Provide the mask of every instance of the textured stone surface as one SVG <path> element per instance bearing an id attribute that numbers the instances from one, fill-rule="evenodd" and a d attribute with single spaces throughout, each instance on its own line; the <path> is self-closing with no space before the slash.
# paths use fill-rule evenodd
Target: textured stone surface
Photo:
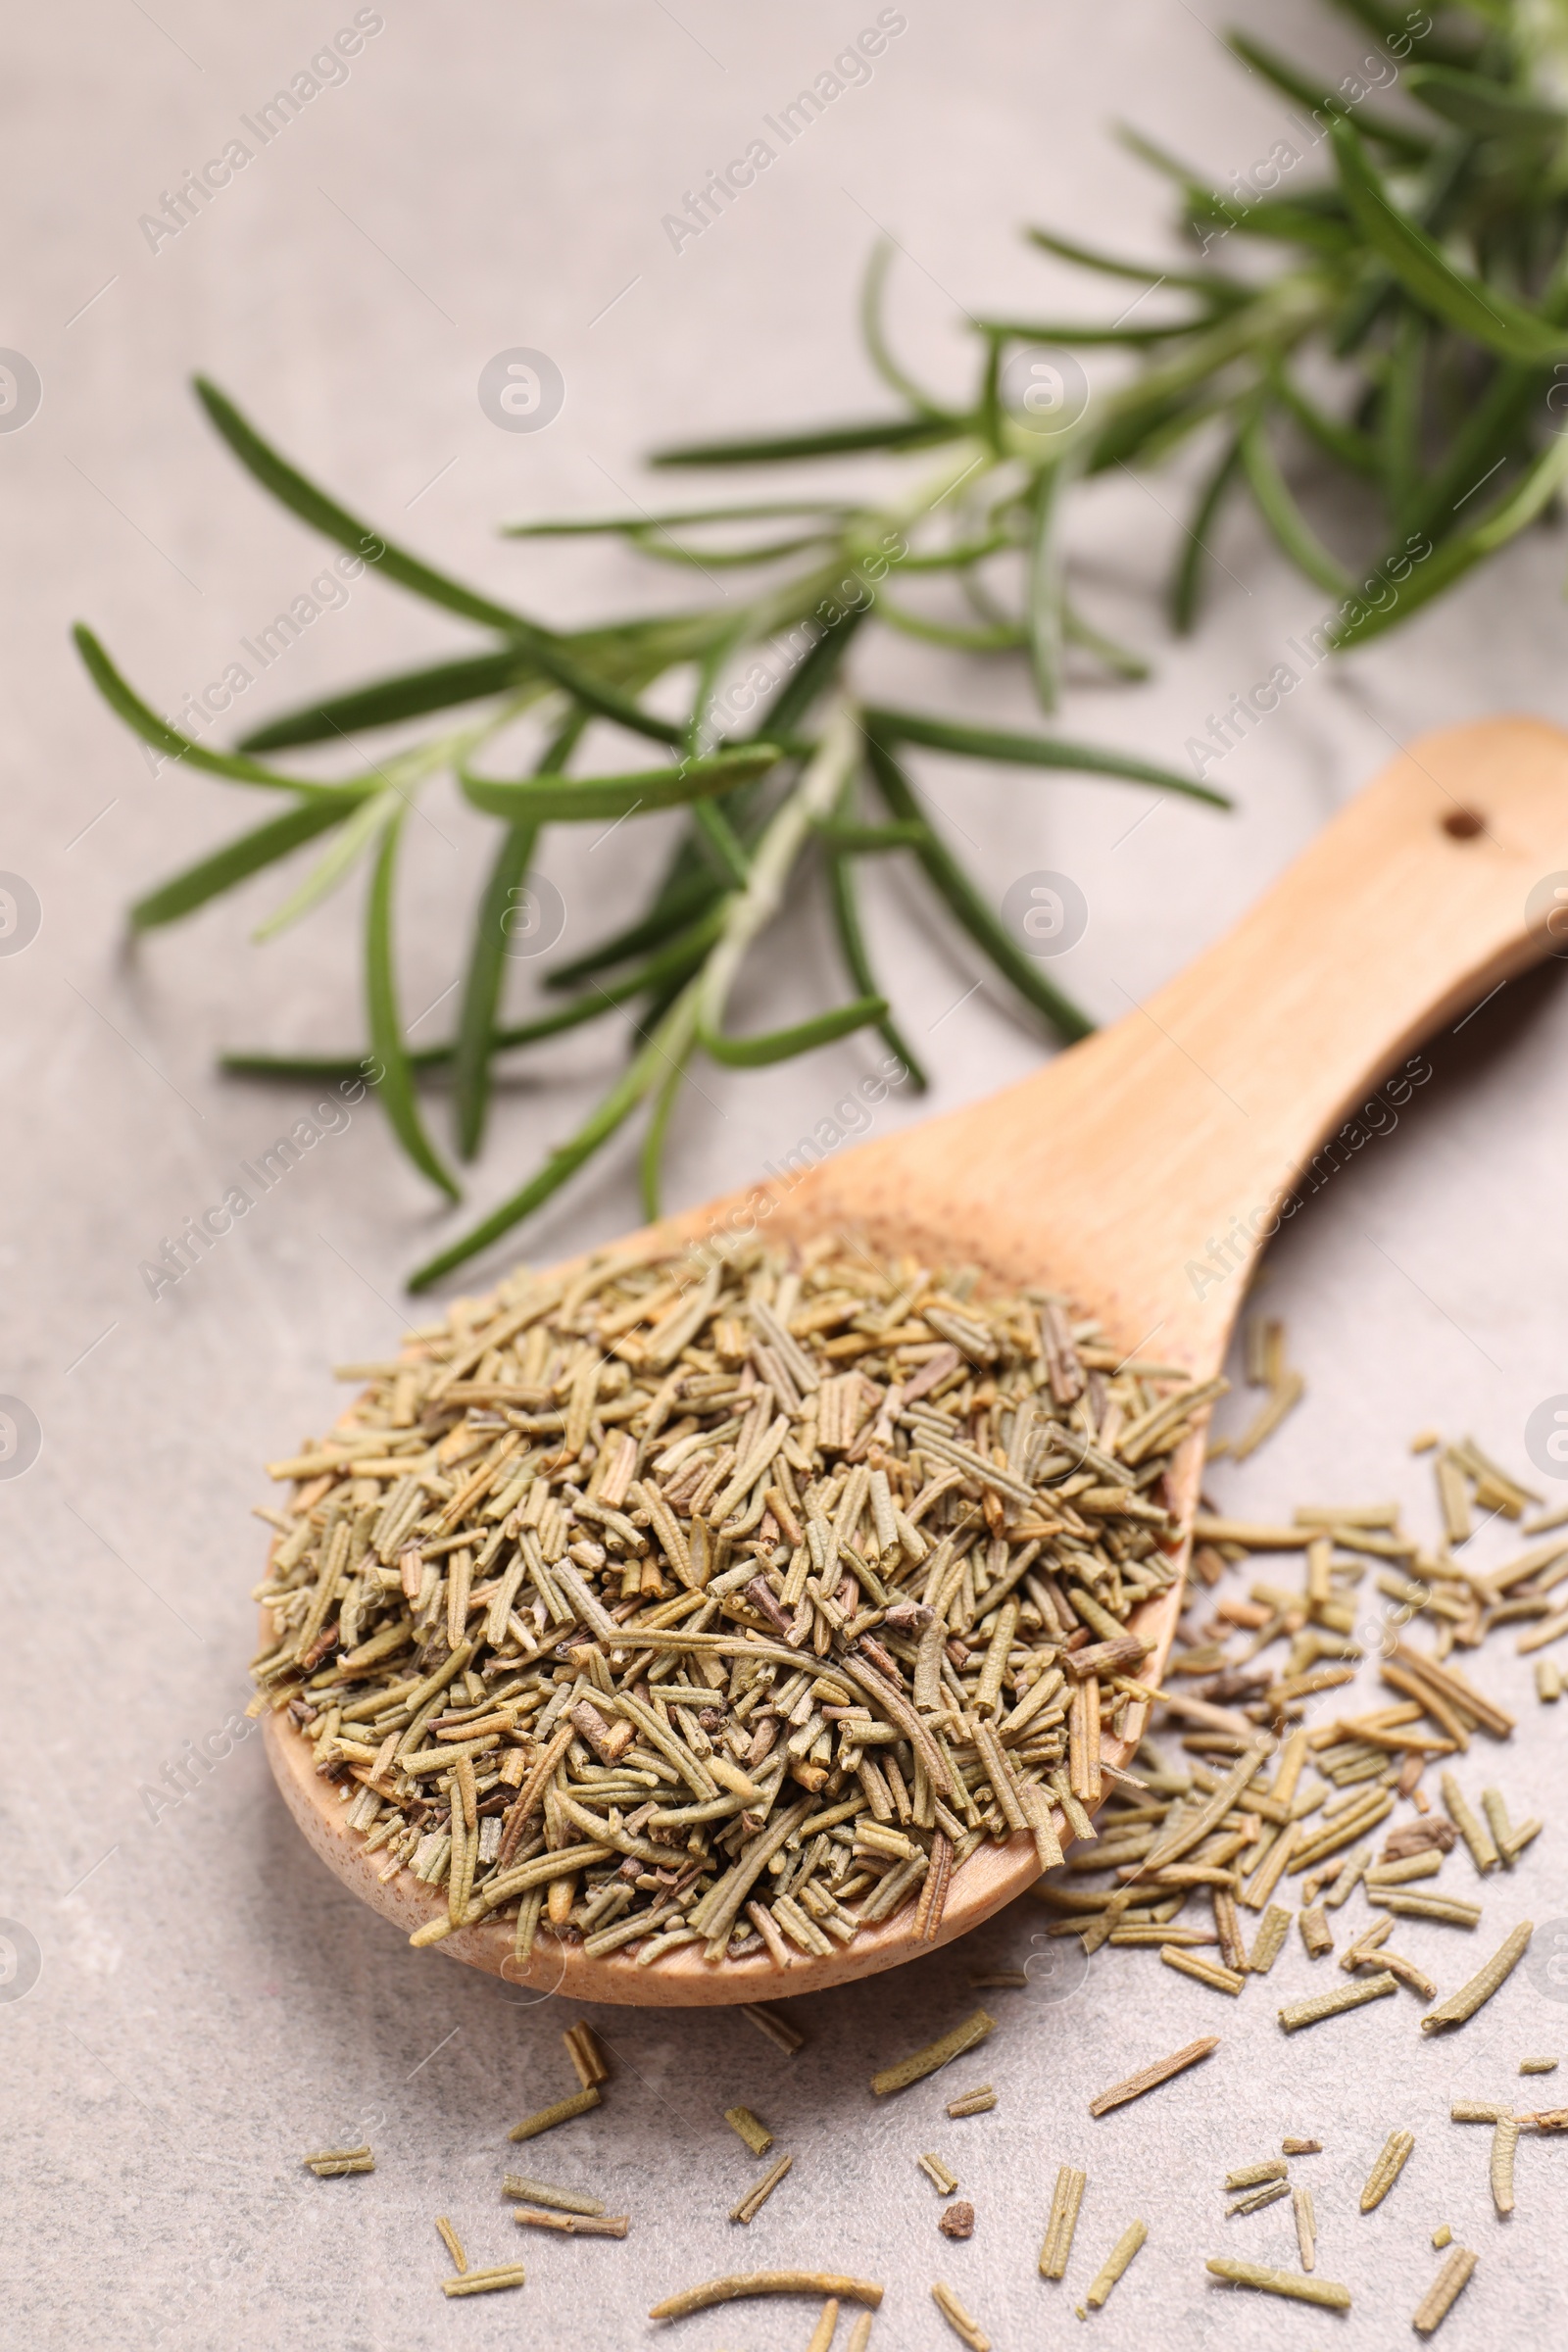
<path id="1" fill-rule="evenodd" d="M 530 2168 L 632 2216 L 625 2243 L 517 2231 L 498 2198 L 511 2122 L 573 2087 L 559 2010 L 405 1947 L 309 1856 L 247 1739 L 153 1819 L 144 1790 L 244 1706 L 263 1461 L 325 1424 L 331 1360 L 383 1354 L 406 1320 L 399 1279 L 438 1230 L 426 1196 L 362 1108 L 156 1305 L 136 1268 L 311 1100 L 216 1078 L 218 1045 L 355 1042 L 353 892 L 271 947 L 247 944 L 273 883 L 124 956 L 116 943 L 126 898 L 262 814 L 244 789 L 149 769 L 82 684 L 65 630 L 88 616 L 161 709 L 203 685 L 322 569 L 322 549 L 249 487 L 195 416 L 183 378 L 205 367 L 326 482 L 437 560 L 544 612 L 592 614 L 684 587 L 605 555 L 497 542 L 499 518 L 668 498 L 636 465 L 660 438 L 880 408 L 851 329 L 855 279 L 878 222 L 904 243 L 894 308 L 901 338 L 934 382 L 957 387 L 969 355 L 956 303 L 1082 311 L 1102 297 L 1016 244 L 1021 219 L 1157 252 L 1160 195 L 1104 131 L 1127 117 L 1228 178 L 1279 135 L 1276 110 L 1183 7 L 921 3 L 877 65 L 705 237 L 674 254 L 660 218 L 876 17 L 808 0 L 771 12 L 711 0 L 438 11 L 387 0 L 384 31 L 177 239 L 151 253 L 136 220 L 353 16 L 286 0 L 264 13 L 84 4 L 14 23 L 6 144 L 7 342 L 40 369 L 43 410 L 1 447 L 8 572 L 2 864 L 38 891 L 43 929 L 0 973 L 6 1123 L 1 1385 L 39 1416 L 42 1457 L 0 1491 L 1 1908 L 22 1969 L 0 1987 L 0 2292 L 15 2344 L 192 2352 L 241 2339 L 318 2352 L 569 2340 L 607 2352 L 657 2337 L 647 2307 L 671 2288 L 731 2268 L 820 2263 L 888 2283 L 873 2344 L 947 2343 L 928 2287 L 944 2278 L 1001 2347 L 1065 2339 L 1071 2308 L 1135 2214 L 1151 2240 L 1095 2324 L 1107 2343 L 1200 2347 L 1305 2321 L 1242 2305 L 1202 2272 L 1205 2253 L 1294 2263 L 1289 2206 L 1226 2225 L 1222 2174 L 1307 2132 L 1322 2276 L 1356 2295 L 1335 2337 L 1357 2352 L 1402 2339 L 1445 2221 L 1482 2259 L 1446 2341 L 1543 2340 L 1568 2210 L 1568 2151 L 1526 2137 L 1508 2234 L 1490 2212 L 1485 2136 L 1447 2126 L 1449 2097 L 1511 2096 L 1518 2056 L 1555 2049 L 1568 2008 L 1546 1966 L 1568 1915 L 1561 1828 L 1549 1820 L 1562 1734 L 1507 1646 L 1479 1673 L 1524 1719 L 1514 1746 L 1466 1767 L 1549 1822 L 1513 1878 L 1488 1883 L 1477 1936 L 1411 1921 L 1397 1941 L 1448 1992 L 1521 1915 L 1541 1922 L 1532 1959 L 1460 2035 L 1423 2044 L 1407 1993 L 1285 2042 L 1273 2012 L 1320 1984 L 1297 1937 L 1237 2003 L 1120 1950 L 1077 1984 L 1026 1901 L 956 1950 L 799 2006 L 808 2045 L 789 2061 L 736 2015 L 598 2014 L 616 2071 L 601 2111 L 529 2148 Z M 1275 1442 L 1213 1488 L 1223 1508 L 1269 1518 L 1302 1497 L 1405 1495 L 1430 1531 L 1429 1472 L 1401 1451 L 1420 1423 L 1473 1431 L 1520 1471 L 1526 1415 L 1561 1388 L 1568 1013 L 1554 973 L 1508 992 L 1432 1053 L 1438 1077 L 1293 1226 L 1264 1273 L 1310 1396 Z M 994 890 L 1044 864 L 1077 877 L 1093 914 L 1062 974 L 1110 1018 L 1215 934 L 1342 800 L 1419 727 L 1514 706 L 1568 719 L 1558 540 L 1543 536 L 1412 630 L 1300 690 L 1218 772 L 1244 804 L 1231 821 L 1113 786 L 924 771 Z M 1167 759 L 1318 613 L 1235 521 L 1204 628 L 1138 691 L 1074 690 L 1067 724 Z M 872 924 L 944 1103 L 990 1090 L 1042 1049 L 932 936 L 925 906 L 891 873 L 874 876 Z M 812 1127 L 863 1066 L 856 1042 L 761 1079 L 705 1073 L 671 1186 L 686 1200 L 741 1179 Z M 247 713 L 467 642 L 460 626 L 364 580 L 252 692 Z M 483 830 L 438 791 L 405 870 L 411 1015 L 449 989 Z M 1184 491 L 1113 481 L 1083 514 L 1086 600 L 1105 626 L 1159 644 L 1147 568 Z M 866 2079 L 972 2007 L 968 1971 L 1028 1965 L 1030 1989 L 993 1992 L 995 2112 L 951 2124 L 948 2075 L 877 2104 Z M 498 1200 L 613 1067 L 614 1046 L 592 1031 L 505 1097 L 473 1198 Z M 874 657 L 888 689 L 1028 723 L 1022 681 L 906 646 Z M 556 359 L 567 398 L 547 433 L 498 433 L 474 397 L 491 355 L 522 344 Z M 626 828 L 600 851 L 561 840 L 549 860 L 581 940 L 644 869 L 648 842 Z M 529 1241 L 541 1257 L 635 1221 L 624 1154 L 576 1189 Z M 804 2344 L 810 2309 L 746 2304 L 678 2324 L 693 2352 Z M 1224 2037 L 1204 2068 L 1093 2125 L 1091 2094 L 1204 2031 Z M 435 2214 L 451 2215 L 476 2265 L 525 2261 L 521 2294 L 447 2308 Z M 749 2230 L 724 2218 L 760 2170 L 721 2116 L 752 2105 L 796 2167 Z M 1059 2163 L 1089 2170 L 1072 2269 L 1058 2288 L 1035 2269 Z M 978 2217 L 968 2244 L 939 2244 L 923 2149 L 947 2161 Z M 1407 2173 L 1375 2216 L 1354 2209 L 1375 2153 L 1397 2125 L 1417 2133 Z M 802 1006 L 821 1001 L 814 917 L 770 952 Z M 317 2182 L 302 2153 L 368 2138 L 375 2174 Z M 1354 43 L 1310 19 L 1299 40 L 1340 71 Z M 1306 10 L 1246 12 L 1279 38 Z"/>

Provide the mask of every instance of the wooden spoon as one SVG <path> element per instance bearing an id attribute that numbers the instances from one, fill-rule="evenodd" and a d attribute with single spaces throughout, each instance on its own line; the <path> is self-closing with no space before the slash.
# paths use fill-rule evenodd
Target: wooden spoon
<path id="1" fill-rule="evenodd" d="M 659 1229 L 672 1243 L 751 1221 L 778 1239 L 850 1225 L 890 1253 L 911 1250 L 929 1263 L 972 1261 L 1000 1285 L 1040 1285 L 1062 1291 L 1102 1321 L 1111 1344 L 1211 1376 L 1220 1366 L 1254 1258 L 1276 1225 L 1282 1198 L 1324 1140 L 1434 1029 L 1546 954 L 1568 952 L 1568 914 L 1555 932 L 1526 904 L 1538 884 L 1568 879 L 1568 735 L 1530 719 L 1499 719 L 1424 738 L 1348 806 L 1231 932 L 1149 1002 L 999 1096 L 912 1130 L 846 1152 L 797 1179 L 710 1201 Z M 597 1959 L 546 1937 L 523 1968 L 512 1961 L 512 1925 L 488 1922 L 452 1934 L 442 1951 L 515 1983 L 588 2001 L 686 2005 L 769 2000 L 880 1971 L 933 1948 L 913 1941 L 913 1906 L 831 1954 L 779 1969 L 767 1954 L 710 1965 L 694 1943 L 640 1971 L 624 1952 Z M 283 1795 L 316 1851 L 360 1897 L 410 1933 L 440 1914 L 446 1897 L 403 1872 L 383 1886 L 381 1855 L 365 1855 L 330 1784 L 315 1774 L 309 1743 L 274 1714 L 266 1720 L 267 1751 Z M 1037 1879 L 1031 1839 L 984 1844 L 954 1879 L 936 1941 L 966 1934 Z M 1131 1625 L 1153 1647 L 1142 1674 L 1158 1682 L 1180 1606 L 1179 1585 L 1141 1609 Z M 1181 1511 L 1190 1521 L 1201 1464 L 1196 1441 L 1177 1461 Z M 1106 1740 L 1106 1760 L 1125 1765 L 1129 1746 Z"/>

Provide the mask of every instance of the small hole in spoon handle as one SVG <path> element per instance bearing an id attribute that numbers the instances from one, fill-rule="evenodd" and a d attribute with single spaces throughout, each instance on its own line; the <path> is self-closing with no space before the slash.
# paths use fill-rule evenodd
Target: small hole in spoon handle
<path id="1" fill-rule="evenodd" d="M 1474 839 L 1487 829 L 1484 816 L 1471 808 L 1460 807 L 1450 811 L 1440 820 L 1442 829 L 1453 839 L 1463 841 Z"/>

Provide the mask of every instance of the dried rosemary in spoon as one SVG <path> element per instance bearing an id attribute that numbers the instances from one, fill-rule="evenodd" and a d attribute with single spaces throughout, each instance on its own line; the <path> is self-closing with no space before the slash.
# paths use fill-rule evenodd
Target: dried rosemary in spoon
<path id="1" fill-rule="evenodd" d="M 1055 1810 L 1098 1801 L 1100 1730 L 1145 1710 L 1129 1615 L 1178 1574 L 1165 1469 L 1213 1389 L 1125 1364 L 1054 1297 L 993 1296 L 829 1234 L 791 1258 L 755 1243 L 601 1255 L 581 1270 L 527 1272 L 412 1336 L 327 1441 L 270 1469 L 294 1488 L 258 1598 L 270 1614 L 255 1709 L 283 1708 L 348 1800 L 347 1824 L 397 1872 L 447 1887 L 447 1909 L 414 1936 L 422 1945 L 489 1916 L 513 1916 L 519 1962 L 550 1935 L 646 1966 L 692 1942 L 713 1963 L 755 1952 L 823 1954 L 910 1904 L 934 1941 L 951 1879 L 986 1839 L 1029 1835 L 1043 1863 L 1059 1859 Z"/>

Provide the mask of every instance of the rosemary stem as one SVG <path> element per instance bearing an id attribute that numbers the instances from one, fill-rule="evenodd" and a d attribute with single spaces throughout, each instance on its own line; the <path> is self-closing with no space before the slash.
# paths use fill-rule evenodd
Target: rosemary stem
<path id="1" fill-rule="evenodd" d="M 890 555 L 889 540 L 903 548 L 911 533 L 961 488 L 997 466 L 996 453 L 977 437 L 960 441 L 947 460 L 898 500 L 882 508 L 860 512 L 847 524 L 834 555 L 824 564 L 760 601 L 752 609 L 747 635 L 755 640 L 807 618 L 822 601 L 841 590 L 848 574 L 858 574 L 872 563 L 895 568 L 904 559 Z"/>
<path id="2" fill-rule="evenodd" d="M 339 830 L 330 848 L 278 908 L 259 925 L 253 936 L 261 944 L 278 935 L 340 884 L 364 853 L 380 842 L 387 826 L 412 810 L 419 789 L 429 777 L 446 772 L 513 719 L 529 698 L 510 697 L 482 720 L 448 732 L 371 765 L 366 776 L 352 780 L 368 792 Z"/>
<path id="3" fill-rule="evenodd" d="M 700 980 L 698 1026 L 700 1037 L 715 1037 L 722 1028 L 728 997 L 746 955 L 779 910 L 791 871 L 814 828 L 829 817 L 858 756 L 859 735 L 849 708 L 840 701 L 831 711 L 818 748 L 799 783 L 776 812 L 757 845 L 744 890 L 737 891 L 726 905 L 720 936 L 709 956 Z"/>
<path id="4" fill-rule="evenodd" d="M 420 1292 L 480 1251 L 538 1208 L 612 1135 L 674 1064 L 679 1065 L 689 1054 L 696 1030 L 700 978 L 694 978 L 681 992 L 615 1085 L 612 1087 L 574 1136 L 552 1152 L 545 1163 L 532 1178 L 478 1224 L 416 1270 L 408 1280 L 411 1291 Z"/>

